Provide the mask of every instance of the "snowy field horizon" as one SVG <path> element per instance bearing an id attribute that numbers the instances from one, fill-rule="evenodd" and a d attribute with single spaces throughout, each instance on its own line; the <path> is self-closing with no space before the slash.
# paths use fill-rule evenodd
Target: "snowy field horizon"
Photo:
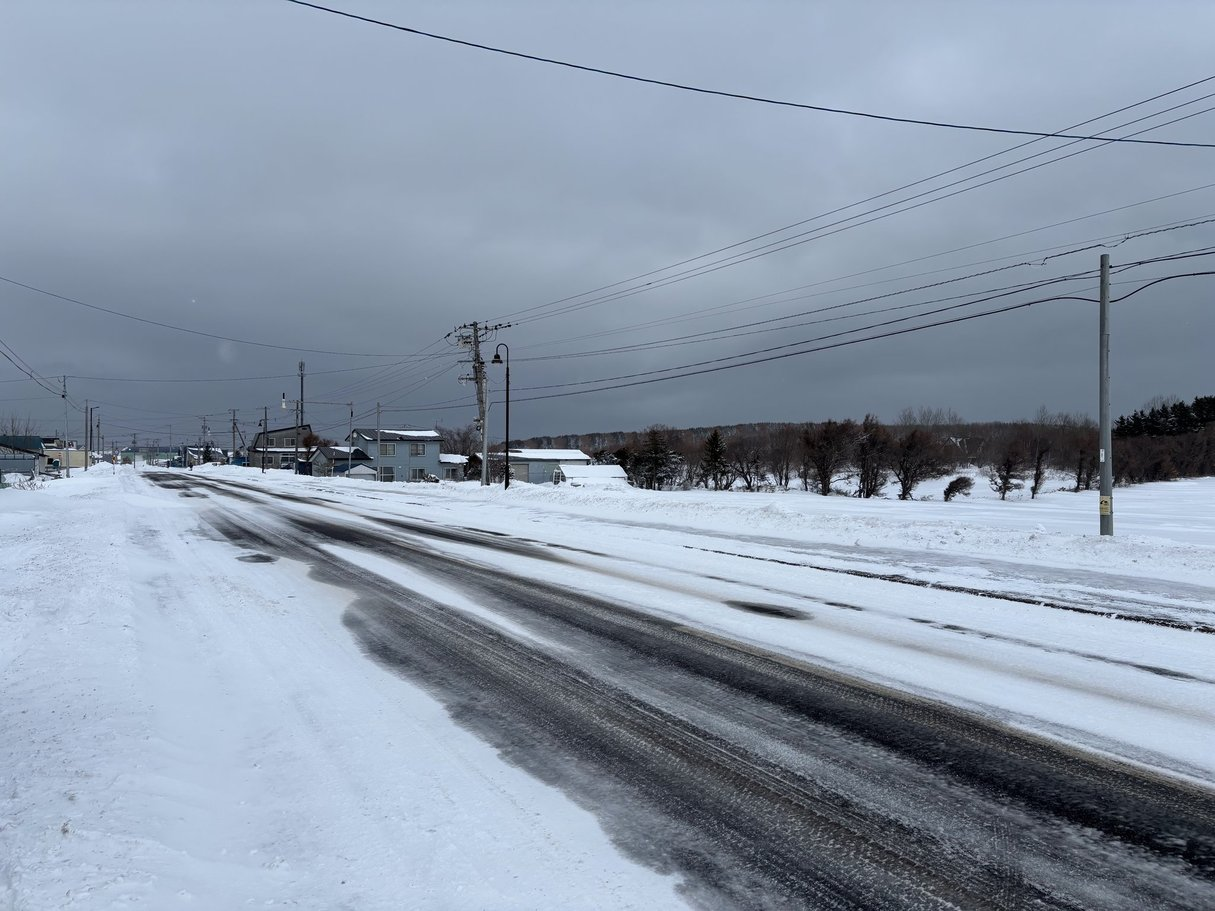
<path id="1" fill-rule="evenodd" d="M 0 622 L 0 904 L 12 909 L 282 905 L 318 908 L 663 908 L 713 906 L 678 871 L 654 866 L 619 818 L 485 735 L 431 685 L 369 659 L 349 620 L 358 598 L 319 572 L 316 560 L 271 552 L 263 516 L 275 502 L 292 508 L 302 524 L 336 516 L 353 533 L 394 524 L 461 529 L 498 544 L 492 550 L 454 539 L 431 545 L 476 565 L 632 605 L 647 615 L 933 703 L 1207 794 L 1215 788 L 1215 639 L 1215 477 L 1115 489 L 1115 537 L 1098 536 L 1097 492 L 1064 492 L 1061 477 L 1034 500 L 1019 493 L 1002 502 L 976 471 L 971 496 L 942 501 L 950 475 L 920 486 L 917 500 L 822 497 L 811 492 L 673 491 L 463 482 L 382 484 L 216 465 L 189 470 L 104 465 L 29 489 L 0 489 L 4 602 Z M 563 650 L 448 579 L 336 538 L 313 545 L 314 555 L 427 598 L 522 642 Z"/>

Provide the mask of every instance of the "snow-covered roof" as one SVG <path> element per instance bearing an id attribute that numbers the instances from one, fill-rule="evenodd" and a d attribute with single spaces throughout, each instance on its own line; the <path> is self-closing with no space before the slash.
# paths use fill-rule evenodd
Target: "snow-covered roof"
<path id="1" fill-rule="evenodd" d="M 440 464 L 463 465 L 467 464 L 469 460 L 467 456 L 457 454 L 441 453 L 439 457 Z"/>
<path id="2" fill-rule="evenodd" d="M 561 473 L 567 481 L 576 486 L 585 483 L 601 484 L 606 483 L 627 483 L 627 476 L 623 468 L 618 465 L 589 465 L 578 463 L 563 463 L 559 465 Z"/>
<path id="3" fill-rule="evenodd" d="M 509 455 L 512 460 L 516 459 L 524 461 L 535 461 L 582 462 L 589 463 L 591 457 L 578 450 L 556 449 L 509 449 Z"/>
<path id="4" fill-rule="evenodd" d="M 440 436 L 436 431 L 413 429 L 382 429 L 378 431 L 379 437 L 382 442 L 395 442 L 399 441 L 414 442 L 426 442 L 439 440 Z M 373 428 L 355 428 L 352 433 L 369 441 L 375 441 L 377 437 L 377 430 Z"/>

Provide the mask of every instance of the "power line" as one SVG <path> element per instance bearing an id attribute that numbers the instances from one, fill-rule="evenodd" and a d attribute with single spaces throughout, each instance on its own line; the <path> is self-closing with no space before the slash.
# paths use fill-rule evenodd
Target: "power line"
<path id="1" fill-rule="evenodd" d="M 1093 140 L 1098 137 L 1060 132 L 1024 130 L 920 119 L 775 99 L 754 95 L 707 88 L 620 72 L 502 48 L 429 32 L 301 0 L 285 0 L 289 3 L 426 38 L 493 53 L 600 75 L 706 95 L 717 96 L 769 105 L 821 112 L 895 123 L 968 131 L 1032 137 Z M 1215 144 L 1160 140 L 1117 139 L 1117 142 L 1176 147 L 1215 148 Z"/>
<path id="2" fill-rule="evenodd" d="M 280 345 L 227 336 L 193 329 L 133 315 L 62 295 L 0 275 L 0 281 L 65 302 L 114 316 L 166 329 L 217 340 L 258 347 L 295 352 L 312 353 L 349 357 L 399 358 L 401 353 L 380 353 L 348 352 Z"/>
<path id="3" fill-rule="evenodd" d="M 898 276 L 841 288 L 826 290 L 778 301 L 756 302 L 788 294 L 946 256 L 1098 217 L 1204 190 L 1215 188 L 1215 182 L 1065 220 L 942 251 L 813 282 L 707 308 L 700 308 L 675 315 L 633 325 L 568 337 L 543 343 L 543 347 L 570 342 L 637 331 L 644 329 L 690 321 L 700 321 L 710 314 L 765 307 L 813 297 L 946 272 L 1059 249 L 1071 244 L 1058 244 L 1035 251 L 1016 253 L 902 276 Z M 1183 224 L 1183 220 L 1153 226 L 1153 230 Z M 1103 241 L 1123 236 L 1115 232 L 1094 239 Z M 541 346 L 537 344 L 520 346 L 522 351 Z"/>
<path id="4" fill-rule="evenodd" d="M 1051 260 L 1097 249 L 1111 249 L 1129 241 L 1172 231 L 1215 223 L 1215 216 L 1123 234 L 1116 243 L 1092 242 L 1048 255 L 1039 259 L 1008 264 L 995 268 L 858 299 L 781 316 L 679 336 L 605 349 L 520 358 L 519 361 L 533 361 L 552 360 L 647 350 L 696 341 L 713 341 L 725 334 L 736 337 L 770 331 L 781 331 L 810 323 L 788 324 L 790 320 L 821 313 L 834 311 L 907 294 L 939 287 L 1018 268 L 1044 265 Z M 845 315 L 833 319 L 846 319 L 920 306 L 930 302 L 920 303 Z M 1041 286 L 1041 282 L 1024 283 L 1029 286 Z M 770 328 L 751 332 L 762 325 Z M 959 296 L 971 297 L 979 291 Z M 811 323 L 826 322 L 832 320 L 817 320 Z M 1026 256 L 1044 251 L 1033 251 Z"/>
<path id="5" fill-rule="evenodd" d="M 1097 302 L 1093 299 L 1067 295 L 1053 296 L 944 320 L 803 350 L 790 351 L 816 342 L 832 340 L 847 335 L 895 325 L 928 316 L 954 311 L 1032 289 L 1020 287 L 965 302 L 954 304 L 924 313 L 903 317 L 813 338 L 668 368 L 562 384 L 522 387 L 521 391 L 548 389 L 567 389 L 578 386 L 593 386 L 597 388 L 521 398 L 515 401 L 529 401 L 597 391 L 605 391 L 715 372 L 736 367 L 749 366 L 789 357 L 902 334 L 1026 308 L 1037 304 L 1067 300 Z M 1155 284 L 1174 279 L 1214 274 L 1210 272 L 1194 272 L 1157 278 L 1118 300 L 1123 300 Z M 1081 273 L 1044 280 L 1038 287 L 1092 276 L 1095 270 L 1087 270 Z M 1175 257 L 1162 257 L 1125 264 L 1117 268 L 1119 272 L 1163 261 L 1170 261 Z M 1180 254 L 1175 258 L 1215 255 L 1215 247 L 1202 252 L 1196 251 Z"/>
<path id="6" fill-rule="evenodd" d="M 1072 142 L 1059 147 L 1030 155 L 1009 163 L 843 218 L 811 230 L 780 239 L 641 285 L 565 306 L 551 311 L 516 320 L 520 324 L 577 311 L 676 284 L 828 237 L 932 204 L 1092 151 L 1100 146 L 1088 147 L 1010 172 L 970 186 L 960 186 L 980 178 L 1076 144 Z M 1175 119 L 1172 123 L 1209 113 L 1214 106 Z M 1146 128 L 1131 135 L 1137 135 L 1169 124 L 1165 123 Z M 1213 93 L 1186 103 L 1186 105 L 1215 96 Z M 951 192 L 937 195 L 952 187 L 959 187 Z"/>
<path id="7" fill-rule="evenodd" d="M 887 197 L 1012 153 L 1043 141 L 1037 138 L 1001 150 L 840 207 L 819 214 L 677 262 L 670 265 L 564 298 L 528 308 L 509 315 L 515 318 L 535 310 L 558 305 L 665 272 L 761 240 Z M 1215 80 L 1215 74 L 1166 91 L 1066 127 L 1064 131 L 1080 128 Z M 1066 146 L 1056 146 L 1052 151 Z"/>

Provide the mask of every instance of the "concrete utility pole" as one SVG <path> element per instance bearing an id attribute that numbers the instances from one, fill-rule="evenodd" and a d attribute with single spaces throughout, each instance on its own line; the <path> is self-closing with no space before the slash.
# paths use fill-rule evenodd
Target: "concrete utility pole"
<path id="1" fill-rule="evenodd" d="M 382 452 L 381 407 L 381 403 L 377 402 L 376 407 L 376 451 L 375 455 L 376 477 L 376 481 L 383 481 L 381 464 Z"/>
<path id="2" fill-rule="evenodd" d="M 236 440 L 237 430 L 236 409 L 230 409 L 231 417 L 231 446 L 229 458 L 229 464 L 236 458 Z"/>
<path id="3" fill-rule="evenodd" d="M 476 386 L 478 410 L 477 426 L 481 436 L 481 483 L 484 487 L 489 484 L 488 456 L 488 430 L 487 413 L 488 409 L 487 376 L 484 363 L 480 353 L 480 345 L 500 329 L 509 328 L 509 323 L 490 326 L 474 321 L 456 328 L 458 342 L 461 346 L 471 348 L 473 373 L 471 378 Z"/>
<path id="4" fill-rule="evenodd" d="M 265 475 L 266 467 L 266 450 L 268 446 L 268 406 L 264 406 L 264 413 L 262 425 L 262 432 L 260 456 L 261 464 L 261 472 Z"/>
<path id="5" fill-rule="evenodd" d="M 300 384 L 300 392 L 297 404 L 297 410 L 295 440 L 295 463 L 292 470 L 298 473 L 299 469 L 299 447 L 304 417 L 304 383 L 305 363 L 302 359 L 298 364 Z"/>
<path id="6" fill-rule="evenodd" d="M 1099 440 L 1100 462 L 1100 495 L 1099 500 L 1100 536 L 1113 536 L 1113 513 L 1112 490 L 1113 485 L 1112 456 L 1112 429 L 1110 415 L 1109 319 L 1109 275 L 1110 259 L 1108 254 L 1102 254 L 1100 258 L 1099 362 Z"/>
<path id="7" fill-rule="evenodd" d="M 91 409 L 86 398 L 84 415 L 85 419 L 84 434 L 83 436 L 85 449 L 84 470 L 87 471 L 89 467 L 91 448 Z"/>
<path id="8" fill-rule="evenodd" d="M 68 449 L 67 433 L 68 423 L 68 404 L 66 390 L 66 374 L 62 380 L 62 391 L 61 396 L 63 400 L 65 417 L 63 444 L 63 450 L 64 460 L 66 467 L 66 476 L 70 478 L 71 461 Z"/>

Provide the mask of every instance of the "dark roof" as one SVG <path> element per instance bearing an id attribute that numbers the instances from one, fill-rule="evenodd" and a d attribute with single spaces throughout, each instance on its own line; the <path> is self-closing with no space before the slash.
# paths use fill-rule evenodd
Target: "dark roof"
<path id="1" fill-rule="evenodd" d="M 331 446 L 322 446 L 317 448 L 313 456 L 320 455 L 331 461 L 344 463 L 348 460 L 345 447 L 339 448 Z M 349 462 L 371 461 L 370 456 L 357 446 L 355 446 L 350 454 Z"/>
<path id="2" fill-rule="evenodd" d="M 34 453 L 40 455 L 44 453 L 44 442 L 42 437 L 31 435 L 0 435 L 0 446 Z"/>
<path id="3" fill-rule="evenodd" d="M 383 429 L 378 432 L 382 442 L 396 442 L 400 441 L 413 442 L 440 442 L 441 438 L 436 431 L 421 429 Z M 363 428 L 355 427 L 352 433 L 370 441 L 374 441 L 378 438 L 376 428 Z"/>

